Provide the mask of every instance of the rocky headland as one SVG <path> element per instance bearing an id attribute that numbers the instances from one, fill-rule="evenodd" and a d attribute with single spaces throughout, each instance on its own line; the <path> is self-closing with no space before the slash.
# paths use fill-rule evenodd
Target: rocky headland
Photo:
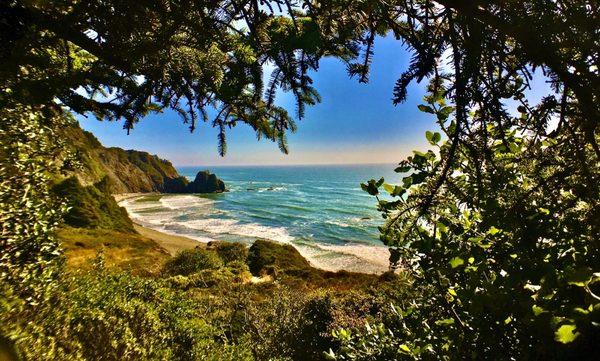
<path id="1" fill-rule="evenodd" d="M 181 176 L 169 161 L 143 151 L 127 150 L 115 147 L 104 147 L 92 133 L 85 131 L 75 124 L 63 130 L 69 149 L 75 156 L 75 162 L 78 166 L 73 168 L 67 175 L 76 177 L 82 186 L 91 186 L 107 178 L 111 194 L 129 193 L 146 193 L 150 192 L 169 193 L 218 193 L 226 191 L 225 183 L 207 170 L 199 172 L 191 183 L 186 177 Z"/>

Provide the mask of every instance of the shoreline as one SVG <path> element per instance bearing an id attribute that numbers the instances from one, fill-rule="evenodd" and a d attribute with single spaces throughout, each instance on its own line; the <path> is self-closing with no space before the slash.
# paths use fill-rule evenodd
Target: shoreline
<path id="1" fill-rule="evenodd" d="M 186 237 L 177 235 L 174 235 L 158 231 L 141 225 L 133 221 L 134 225 L 134 228 L 139 234 L 156 242 L 160 246 L 170 253 L 171 256 L 175 256 L 178 252 L 189 249 L 193 249 L 197 247 L 204 248 L 206 243 Z"/>
<path id="2" fill-rule="evenodd" d="M 367 258 L 359 256 L 366 251 L 363 245 L 349 246 L 332 246 L 324 245 L 304 246 L 290 243 L 309 263 L 312 267 L 326 271 L 337 272 L 342 270 L 369 274 L 381 274 L 388 271 L 388 262 L 377 262 L 376 259 L 381 257 Z M 205 248 L 208 242 L 151 228 L 148 226 L 142 225 L 132 218 L 135 230 L 141 235 L 153 240 L 173 256 L 181 251 L 198 247 Z M 340 257 L 345 257 L 346 262 L 331 263 L 326 258 L 322 258 L 324 254 L 319 255 L 313 252 L 316 248 L 322 251 L 331 252 L 342 251 L 341 247 L 349 247 L 339 254 Z M 118 203 L 130 199 L 143 196 L 154 195 L 159 195 L 162 193 L 152 192 L 147 193 L 132 193 L 114 194 L 113 196 Z M 347 261 L 351 259 L 359 259 L 365 263 L 359 264 Z M 386 253 L 385 260 L 389 257 L 389 253 Z M 386 248 L 384 252 L 388 252 Z"/>

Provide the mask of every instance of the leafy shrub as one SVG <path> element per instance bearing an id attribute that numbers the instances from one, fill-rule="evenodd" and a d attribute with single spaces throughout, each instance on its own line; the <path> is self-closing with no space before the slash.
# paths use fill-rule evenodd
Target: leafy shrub
<path id="1" fill-rule="evenodd" d="M 37 298 L 54 279 L 61 252 L 58 244 L 52 232 L 60 221 L 62 215 L 66 210 L 64 204 L 50 192 L 50 173 L 60 171 L 52 159 L 63 150 L 63 143 L 55 139 L 55 127 L 66 122 L 66 118 L 50 107 L 34 107 L 19 105 L 14 106 L 6 104 L 0 108 L 0 184 L 0 243 L 2 247 L 0 254 L 0 282 L 6 282 L 19 290 L 16 296 L 22 292 L 25 298 Z"/>
<path id="2" fill-rule="evenodd" d="M 100 268 L 77 277 L 61 280 L 52 299 L 36 308 L 35 312 L 22 312 L 18 318 L 0 319 L 3 328 L 18 329 L 17 349 L 25 359 L 46 360 L 60 359 L 89 360 L 121 360 L 125 359 L 148 360 L 240 360 L 250 359 L 248 344 L 234 344 L 223 339 L 220 325 L 211 324 L 204 317 L 198 317 L 201 305 L 186 294 L 168 286 L 162 280 L 134 277 L 126 273 L 109 273 Z"/>
<path id="3" fill-rule="evenodd" d="M 394 323 L 386 325 L 401 342 L 405 357 L 426 357 L 488 358 L 503 353 L 507 359 L 586 359 L 598 347 L 600 311 L 600 286 L 598 234 L 598 182 L 600 170 L 591 145 L 578 143 L 571 132 L 560 132 L 551 137 L 544 132 L 534 136 L 526 131 L 528 124 L 541 114 L 522 108 L 523 117 L 504 119 L 507 128 L 480 120 L 478 111 L 468 119 L 470 132 L 455 135 L 461 140 L 440 142 L 440 136 L 430 132 L 425 136 L 438 151 L 418 152 L 401 163 L 398 172 L 408 172 L 400 186 L 372 180 L 362 186 L 370 194 L 377 196 L 382 186 L 395 199 L 391 201 L 379 199 L 378 206 L 387 222 L 381 229 L 381 240 L 390 248 L 395 265 L 401 264 L 414 275 L 415 289 L 425 292 L 413 305 L 403 305 Z M 424 98 L 429 103 L 422 108 L 438 115 L 440 126 L 452 126 L 445 109 L 446 99 L 438 92 Z M 357 353 L 346 353 L 346 359 L 363 358 L 359 347 L 374 340 L 375 334 L 368 329 L 363 338 L 339 334 L 346 350 L 355 349 Z M 576 157 L 577 149 L 592 156 L 589 166 Z M 371 350 L 384 352 L 387 346 L 382 338 L 381 344 Z M 513 96 L 519 100 L 524 94 L 515 88 Z M 445 165 L 452 168 L 443 175 L 437 173 Z M 541 103 L 539 107 L 558 106 Z"/>
<path id="4" fill-rule="evenodd" d="M 70 208 L 66 214 L 64 220 L 66 224 L 74 227 L 100 229 L 115 230 L 123 232 L 134 233 L 133 224 L 125 209 L 117 204 L 111 194 L 111 187 L 109 178 L 105 177 L 94 185 L 83 187 L 76 177 L 70 177 L 52 187 L 55 194 L 65 199 Z"/>
<path id="5" fill-rule="evenodd" d="M 248 255 L 248 248 L 245 244 L 234 242 L 229 242 L 216 241 L 208 243 L 208 248 L 214 250 L 225 263 L 226 264 L 237 261 L 246 262 Z"/>
<path id="6" fill-rule="evenodd" d="M 184 250 L 171 259 L 167 261 L 163 269 L 166 274 L 175 275 L 188 275 L 202 270 L 211 269 L 216 269 L 223 266 L 223 262 L 216 253 L 210 250 L 202 249 L 197 248 L 197 249 Z"/>
<path id="7" fill-rule="evenodd" d="M 262 273 L 273 274 L 283 269 L 290 270 L 298 270 L 310 268 L 309 262 L 291 245 L 287 244 L 282 244 L 264 240 L 256 240 L 249 250 L 248 259 L 248 265 L 252 274 L 258 275 Z"/>

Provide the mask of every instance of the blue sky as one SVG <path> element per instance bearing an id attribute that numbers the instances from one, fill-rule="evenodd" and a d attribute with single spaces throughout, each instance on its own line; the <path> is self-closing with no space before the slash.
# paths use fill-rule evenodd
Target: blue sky
<path id="1" fill-rule="evenodd" d="M 176 165 L 236 165 L 291 164 L 374 163 L 393 163 L 402 160 L 414 149 L 428 148 L 424 135 L 426 130 L 436 129 L 434 115 L 418 112 L 417 105 L 422 103 L 426 82 L 410 84 L 407 102 L 394 107 L 391 100 L 394 82 L 408 66 L 410 55 L 399 42 L 390 37 L 377 39 L 369 84 L 361 84 L 356 80 L 348 77 L 344 63 L 334 59 L 322 59 L 319 71 L 313 74 L 314 85 L 322 96 L 322 102 L 307 109 L 305 118 L 297 122 L 298 132 L 288 135 L 290 154 L 286 155 L 279 151 L 276 144 L 266 140 L 257 141 L 255 134 L 248 126 L 240 125 L 228 131 L 228 151 L 225 157 L 218 156 L 216 131 L 207 124 L 200 124 L 193 134 L 173 111 L 150 115 L 138 123 L 129 136 L 122 128 L 123 122 L 101 122 L 92 117 L 79 119 L 81 126 L 95 134 L 104 145 L 147 151 L 169 160 Z M 295 108 L 293 98 L 288 94 L 279 94 L 278 103 L 293 113 Z"/>
<path id="2" fill-rule="evenodd" d="M 307 109 L 305 118 L 297 122 L 298 132 L 287 135 L 291 154 L 285 155 L 279 151 L 276 144 L 266 140 L 257 141 L 254 133 L 248 126 L 242 125 L 228 131 L 228 151 L 225 157 L 218 156 L 216 131 L 207 124 L 201 124 L 192 134 L 176 113 L 170 111 L 151 115 L 139 122 L 128 136 L 122 128 L 123 122 L 101 122 L 92 117 L 79 119 L 81 126 L 95 134 L 104 145 L 147 151 L 170 160 L 176 165 L 292 164 L 339 163 L 390 163 L 400 161 L 414 149 L 426 147 L 424 132 L 435 127 L 433 116 L 418 112 L 417 106 L 421 101 L 424 94 L 425 83 L 411 85 L 407 102 L 396 107 L 391 104 L 392 91 L 395 81 L 408 66 L 409 56 L 399 42 L 390 37 L 377 39 L 369 84 L 359 84 L 357 80 L 349 78 L 344 64 L 336 59 L 323 59 L 318 72 L 312 74 L 315 86 L 322 97 L 322 102 Z M 292 97 L 288 94 L 279 94 L 277 101 L 293 114 L 295 107 Z"/>

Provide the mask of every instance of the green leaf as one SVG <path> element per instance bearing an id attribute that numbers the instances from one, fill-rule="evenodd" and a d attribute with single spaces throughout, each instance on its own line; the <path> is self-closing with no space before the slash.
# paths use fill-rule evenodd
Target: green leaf
<path id="1" fill-rule="evenodd" d="M 335 354 L 330 347 L 329 351 L 324 353 L 326 359 L 329 360 L 337 360 L 337 358 Z"/>
<path id="2" fill-rule="evenodd" d="M 533 305 L 532 308 L 532 310 L 535 316 L 539 316 L 542 313 L 546 311 L 541 307 L 536 305 Z"/>
<path id="3" fill-rule="evenodd" d="M 442 234 L 443 233 L 447 233 L 448 231 L 448 229 L 446 225 L 441 222 L 436 222 L 436 226 Z"/>
<path id="4" fill-rule="evenodd" d="M 454 110 L 455 108 L 451 106 L 446 106 L 442 108 L 437 112 L 437 114 L 438 120 L 443 121 L 445 121 Z"/>
<path id="5" fill-rule="evenodd" d="M 393 170 L 397 173 L 405 173 L 411 170 L 412 167 L 408 166 L 400 166 Z"/>
<path id="6" fill-rule="evenodd" d="M 433 108 L 429 106 L 425 105 L 418 105 L 418 108 L 420 111 L 432 114 L 435 114 L 435 112 Z"/>
<path id="7" fill-rule="evenodd" d="M 385 184 L 384 182 L 383 187 L 389 194 L 393 195 L 396 187 L 393 185 L 386 183 Z"/>
<path id="8" fill-rule="evenodd" d="M 399 348 L 402 352 L 403 351 L 407 353 L 410 353 L 410 348 L 405 344 L 403 344 L 399 346 Z"/>
<path id="9" fill-rule="evenodd" d="M 455 323 L 454 319 L 450 318 L 446 318 L 448 319 L 444 319 L 435 321 L 435 324 L 441 326 L 445 326 L 452 325 Z"/>
<path id="10" fill-rule="evenodd" d="M 361 187 L 363 191 L 365 191 L 371 195 L 374 196 L 379 194 L 379 192 L 378 187 L 382 185 L 384 181 L 382 177 L 377 183 L 374 179 L 368 180 L 367 184 L 361 183 Z"/>
<path id="11" fill-rule="evenodd" d="M 556 332 L 555 333 L 555 340 L 558 342 L 565 344 L 569 343 L 573 341 L 579 336 L 579 332 L 573 332 L 577 329 L 575 325 L 566 324 L 561 326 L 560 326 Z"/>
<path id="12" fill-rule="evenodd" d="M 488 234 L 493 235 L 497 234 L 497 233 L 501 232 L 501 230 L 496 228 L 497 227 L 492 226 L 492 228 L 491 226 L 487 232 Z"/>
<path id="13" fill-rule="evenodd" d="M 550 211 L 548 209 L 540 207 L 539 209 L 538 207 L 539 212 L 545 215 L 549 215 L 550 213 Z"/>
<path id="14" fill-rule="evenodd" d="M 449 262 L 450 266 L 453 268 L 459 267 L 460 266 L 464 264 L 464 260 L 462 258 L 458 257 L 453 257 Z"/>
<path id="15" fill-rule="evenodd" d="M 474 243 L 478 243 L 482 242 L 484 238 L 479 236 L 475 236 L 477 237 L 470 237 L 469 236 L 468 241 Z"/>
<path id="16" fill-rule="evenodd" d="M 433 145 L 437 144 L 441 139 L 441 134 L 437 132 L 434 133 L 430 131 L 426 131 L 425 136 L 429 143 Z"/>
<path id="17" fill-rule="evenodd" d="M 429 172 L 423 171 L 412 175 L 412 184 L 419 184 L 423 182 L 429 175 Z"/>
<path id="18" fill-rule="evenodd" d="M 429 131 L 426 131 L 425 135 L 427 140 L 431 143 L 433 138 L 433 132 Z"/>

